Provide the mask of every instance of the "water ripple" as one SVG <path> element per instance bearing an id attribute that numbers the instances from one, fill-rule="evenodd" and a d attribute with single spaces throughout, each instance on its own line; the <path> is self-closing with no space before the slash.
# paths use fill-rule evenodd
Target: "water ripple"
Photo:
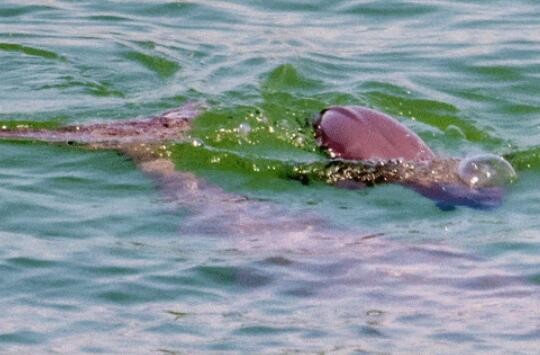
<path id="1" fill-rule="evenodd" d="M 281 352 L 376 353 L 533 353 L 537 351 L 540 278 L 538 272 L 540 195 L 538 191 L 540 107 L 538 3 L 524 0 L 514 2 L 396 1 L 179 1 L 10 1 L 0 3 L 0 125 L 52 128 L 59 125 L 142 117 L 191 101 L 206 101 L 209 107 L 191 133 L 203 143 L 198 151 L 181 143 L 171 147 L 178 168 L 193 171 L 247 204 L 222 202 L 216 189 L 204 196 L 214 202 L 177 204 L 171 190 L 157 191 L 157 184 L 117 153 L 26 142 L 2 142 L 0 152 L 0 304 L 4 310 L 0 330 L 0 350 L 10 353 L 83 352 L 121 353 Z M 271 162 L 326 160 L 315 148 L 308 121 L 321 109 L 333 104 L 360 104 L 383 110 L 413 129 L 442 155 L 462 156 L 485 151 L 504 155 L 518 171 L 519 179 L 510 187 L 506 202 L 499 210 L 441 212 L 423 198 L 396 185 L 350 192 L 319 184 L 302 185 L 271 173 Z"/>

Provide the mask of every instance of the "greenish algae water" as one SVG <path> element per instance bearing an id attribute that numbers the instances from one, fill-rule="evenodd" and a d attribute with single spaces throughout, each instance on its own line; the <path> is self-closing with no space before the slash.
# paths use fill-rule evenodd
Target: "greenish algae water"
<path id="1" fill-rule="evenodd" d="M 169 146 L 177 171 L 187 171 L 235 196 L 248 196 L 260 224 L 234 213 L 238 202 L 214 201 L 201 190 L 202 198 L 194 204 L 139 172 L 131 161 L 113 151 L 90 151 L 81 147 L 5 141 L 0 143 L 0 307 L 0 353 L 188 353 L 199 352 L 290 353 L 536 353 L 540 336 L 540 223 L 540 147 L 540 4 L 534 1 L 217 1 L 7 1 L 0 3 L 0 123 L 9 128 L 20 124 L 45 127 L 147 116 L 192 101 L 206 102 L 210 108 L 197 121 L 188 141 Z M 323 107 L 335 104 L 368 105 L 400 119 L 443 156 L 463 156 L 484 152 L 506 155 L 520 174 L 500 208 L 488 212 L 464 208 L 442 212 L 428 199 L 395 185 L 357 191 L 343 190 L 319 183 L 305 185 L 282 177 L 279 166 L 326 160 L 316 149 L 306 122 Z"/>

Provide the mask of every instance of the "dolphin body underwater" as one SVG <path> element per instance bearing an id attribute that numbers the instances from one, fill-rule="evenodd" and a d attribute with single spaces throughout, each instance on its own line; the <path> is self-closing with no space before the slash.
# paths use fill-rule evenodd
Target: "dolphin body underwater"
<path id="1" fill-rule="evenodd" d="M 323 167 L 307 164 L 292 167 L 288 177 L 307 183 L 311 180 L 321 180 L 334 185 L 356 188 L 384 183 L 396 183 L 410 188 L 435 201 L 440 209 L 449 210 L 459 205 L 483 209 L 496 207 L 501 204 L 504 193 L 504 185 L 516 178 L 515 170 L 504 158 L 489 154 L 462 159 L 442 158 L 434 154 L 424 141 L 408 128 L 393 118 L 377 111 L 359 106 L 333 106 L 322 111 L 313 124 L 315 137 L 320 148 L 332 158 Z M 112 149 L 117 150 L 129 157 L 146 172 L 167 182 L 174 173 L 175 180 L 184 180 L 182 191 L 187 191 L 185 186 L 196 179 L 187 173 L 174 172 L 175 168 L 164 143 L 184 141 L 193 119 L 201 113 L 203 106 L 191 102 L 183 106 L 149 118 L 116 122 L 66 126 L 55 129 L 37 129 L 26 127 L 7 128 L 1 127 L 0 138 L 11 139 L 25 139 L 57 143 L 82 144 L 94 149 Z"/>

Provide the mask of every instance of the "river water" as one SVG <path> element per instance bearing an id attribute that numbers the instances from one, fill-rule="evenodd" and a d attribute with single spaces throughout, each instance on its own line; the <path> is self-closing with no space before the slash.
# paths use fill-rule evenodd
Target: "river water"
<path id="1" fill-rule="evenodd" d="M 132 161 L 114 151 L 89 150 L 82 146 L 10 141 L 0 142 L 0 353 L 198 353 L 202 352 L 285 353 L 537 353 L 540 336 L 540 190 L 540 3 L 533 1 L 363 1 L 157 0 L 131 1 L 3 0 L 0 5 L 0 124 L 48 127 L 144 117 L 190 102 L 204 102 L 209 109 L 198 119 L 188 140 L 169 145 L 177 171 L 196 186 L 188 192 L 173 184 L 160 184 L 139 170 Z M 480 153 L 506 154 L 520 176 L 509 188 L 503 206 L 494 210 L 457 209 L 442 212 L 430 200 L 397 185 L 351 191 L 316 183 L 304 185 L 275 173 L 275 163 L 300 163 L 327 159 L 315 146 L 306 121 L 328 104 L 363 104 L 390 114 L 418 133 L 439 155 L 460 157 Z"/>

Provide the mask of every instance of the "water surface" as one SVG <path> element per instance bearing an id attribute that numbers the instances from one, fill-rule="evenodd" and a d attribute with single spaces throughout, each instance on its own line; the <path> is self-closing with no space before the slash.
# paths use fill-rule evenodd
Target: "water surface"
<path id="1" fill-rule="evenodd" d="M 3 125 L 26 124 L 45 127 L 147 116 L 192 101 L 206 102 L 210 109 L 197 120 L 190 139 L 170 147 L 178 171 L 187 171 L 230 194 L 248 197 L 261 225 L 239 228 L 238 215 L 221 213 L 224 205 L 204 201 L 195 206 L 141 173 L 132 162 L 115 152 L 27 142 L 0 142 L 0 306 L 4 313 L 0 325 L 0 351 L 10 353 L 60 352 L 145 353 L 237 352 L 438 353 L 535 353 L 540 335 L 540 226 L 539 158 L 540 103 L 540 4 L 534 1 L 254 1 L 7 1 L 0 5 L 0 120 Z M 386 112 L 413 129 L 442 156 L 462 156 L 484 152 L 507 155 L 518 171 L 519 180 L 511 186 L 503 206 L 491 212 L 460 208 L 450 212 L 439 211 L 431 201 L 396 185 L 358 191 L 341 190 L 321 183 L 306 185 L 283 178 L 272 169 L 278 163 L 324 160 L 304 122 L 330 104 L 360 104 Z"/>

